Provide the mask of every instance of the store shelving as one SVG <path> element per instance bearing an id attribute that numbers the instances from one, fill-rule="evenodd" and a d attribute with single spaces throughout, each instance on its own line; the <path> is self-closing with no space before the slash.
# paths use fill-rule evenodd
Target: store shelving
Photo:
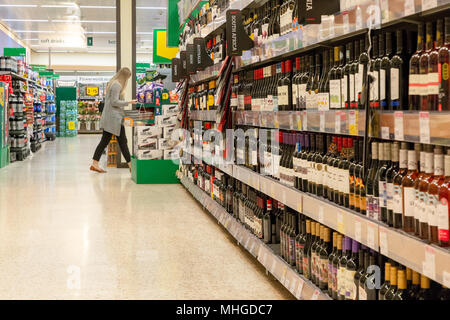
<path id="1" fill-rule="evenodd" d="M 190 113 L 190 118 L 191 120 L 208 121 L 216 121 L 217 110 L 191 110 Z"/>
<path id="2" fill-rule="evenodd" d="M 179 174 L 180 181 L 185 187 L 204 208 L 213 215 L 224 228 L 236 239 L 238 243 L 253 255 L 266 269 L 270 273 L 288 290 L 298 299 L 305 300 L 330 300 L 330 297 L 324 293 L 315 285 L 298 273 L 279 256 L 279 246 L 275 245 L 267 245 L 257 238 L 215 201 L 186 177 Z"/>

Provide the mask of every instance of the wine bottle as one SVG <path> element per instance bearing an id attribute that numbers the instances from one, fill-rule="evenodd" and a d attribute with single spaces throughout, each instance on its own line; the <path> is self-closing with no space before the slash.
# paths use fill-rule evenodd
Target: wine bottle
<path id="1" fill-rule="evenodd" d="M 383 110 L 389 110 L 388 100 L 389 102 L 390 76 L 390 56 L 392 52 L 392 37 L 390 32 L 386 32 L 386 33 L 380 36 L 383 40 L 385 37 L 385 43 L 381 42 L 385 45 L 385 50 L 384 55 L 381 59 L 380 68 L 380 78 L 379 82 L 380 88 L 380 108 Z"/>
<path id="2" fill-rule="evenodd" d="M 272 239 L 272 201 L 269 199 L 267 199 L 266 206 L 266 210 L 264 214 L 263 221 L 263 237 L 264 243 L 268 244 L 271 243 Z"/>
<path id="3" fill-rule="evenodd" d="M 426 22 L 426 48 L 424 53 L 420 56 L 419 65 L 420 63 L 419 69 L 419 73 L 421 77 L 421 84 L 422 84 L 420 92 L 420 110 L 424 111 L 428 111 L 428 102 L 429 82 L 428 73 L 429 67 L 430 55 L 432 48 L 432 30 L 433 26 L 432 22 Z"/>
<path id="4" fill-rule="evenodd" d="M 337 238 L 338 234 L 337 232 L 333 232 L 332 240 L 333 242 L 333 247 L 332 251 L 328 257 L 328 286 L 327 284 L 328 290 L 328 294 L 331 298 L 333 295 L 333 291 L 335 291 L 333 279 L 333 261 L 337 253 Z"/>
<path id="5" fill-rule="evenodd" d="M 303 253 L 305 245 L 307 240 L 306 225 L 306 219 L 300 219 L 300 231 L 297 237 L 296 238 L 296 269 L 301 275 L 303 272 Z"/>
<path id="6" fill-rule="evenodd" d="M 357 206 L 356 208 L 357 212 L 359 212 L 364 215 L 367 215 L 367 191 L 366 187 L 367 183 L 366 184 L 367 179 L 365 171 L 363 165 L 363 152 L 364 142 L 361 138 L 359 141 L 359 149 L 360 159 L 355 169 L 356 175 L 359 176 L 356 181 L 357 181 L 355 196 L 355 202 Z M 359 206 L 357 205 L 359 202 Z"/>
<path id="7" fill-rule="evenodd" d="M 322 71 L 321 65 L 320 58 L 319 54 L 316 54 L 316 64 L 315 68 L 314 77 L 311 89 L 311 95 L 312 93 L 311 100 L 311 108 L 313 109 L 317 109 L 318 105 L 318 103 L 317 105 L 318 99 L 317 95 L 319 91 L 319 86 L 321 77 L 321 69 Z"/>
<path id="8" fill-rule="evenodd" d="M 413 270 L 412 273 L 412 283 L 410 287 L 409 287 L 407 291 L 407 295 L 409 298 L 409 300 L 417 300 L 417 296 L 419 292 L 420 288 L 420 274 L 417 272 Z"/>
<path id="9" fill-rule="evenodd" d="M 410 233 L 414 233 L 415 226 L 414 217 L 414 210 L 415 196 L 414 183 L 417 178 L 419 174 L 417 167 L 417 159 L 416 150 L 408 150 L 408 170 L 406 174 L 402 180 L 402 196 L 403 202 L 402 223 L 404 231 Z"/>
<path id="10" fill-rule="evenodd" d="M 450 199 L 450 191 L 449 193 L 450 185 L 450 152 L 447 148 L 447 153 L 444 158 L 444 171 L 445 179 L 443 183 L 439 188 L 438 194 L 439 200 L 437 205 L 438 227 L 438 237 L 439 245 L 443 247 L 447 247 L 450 245 L 449 234 L 449 220 L 450 213 L 448 203 Z"/>
<path id="11" fill-rule="evenodd" d="M 367 258 L 367 263 L 368 261 L 369 255 L 367 251 L 367 247 L 363 246 L 362 244 L 358 254 L 358 267 L 354 276 L 353 283 L 354 283 L 355 293 L 355 299 L 353 300 L 360 300 L 359 297 L 359 287 L 360 289 L 359 283 L 361 278 L 365 272 L 364 265 Z"/>
<path id="12" fill-rule="evenodd" d="M 351 240 L 352 253 L 350 257 L 347 262 L 346 271 L 346 279 L 345 296 L 345 300 L 356 300 L 357 298 L 356 293 L 357 295 L 357 289 L 355 285 L 354 279 L 357 271 L 358 266 L 359 250 L 359 244 L 356 240 Z"/>
<path id="13" fill-rule="evenodd" d="M 340 109 L 344 109 L 348 96 L 348 75 L 345 74 L 345 47 L 346 46 L 342 45 L 339 48 L 339 64 L 336 70 L 336 78 L 340 81 L 339 85 L 340 89 L 340 98 L 339 100 L 340 104 L 338 108 Z"/>
<path id="14" fill-rule="evenodd" d="M 300 61 L 300 57 L 296 57 L 295 60 L 294 70 L 292 80 L 292 105 L 294 110 L 300 110 L 300 104 L 298 91 L 298 87 L 300 80 L 301 74 Z"/>
<path id="15" fill-rule="evenodd" d="M 310 276 L 309 278 L 314 284 L 315 280 L 314 265 L 315 261 L 314 256 L 314 252 L 317 244 L 316 227 L 317 222 L 311 222 L 311 244 L 309 248 L 308 253 L 309 266 Z"/>
<path id="16" fill-rule="evenodd" d="M 337 141 L 337 155 L 335 160 L 333 164 L 333 169 L 334 175 L 333 173 L 334 181 L 334 194 L 333 201 L 338 205 L 341 198 L 340 195 L 342 194 L 343 190 L 343 177 L 342 170 L 339 169 L 339 165 L 342 163 L 343 159 L 343 155 L 342 151 L 343 145 L 343 138 L 338 136 Z"/>
<path id="17" fill-rule="evenodd" d="M 387 224 L 387 211 L 388 213 L 387 204 L 387 172 L 390 168 L 391 164 L 390 153 L 391 155 L 391 143 L 382 143 L 383 151 L 383 163 L 379 171 L 378 177 L 379 193 L 379 209 L 380 215 L 379 220 Z"/>
<path id="18" fill-rule="evenodd" d="M 428 69 L 428 78 L 427 76 L 428 86 L 427 109 L 431 111 L 439 111 L 439 85 L 440 81 L 439 76 L 439 48 L 442 42 L 441 38 L 443 31 L 443 22 L 440 18 L 437 22 L 436 33 L 436 40 L 432 42 L 429 54 Z"/>
<path id="19" fill-rule="evenodd" d="M 341 84 L 342 80 L 340 76 L 340 69 L 338 75 L 339 61 L 339 47 L 335 45 L 334 50 L 333 60 L 330 56 L 330 60 L 334 61 L 333 67 L 330 69 L 329 73 L 330 99 L 330 109 L 341 109 Z"/>
<path id="20" fill-rule="evenodd" d="M 343 255 L 343 236 L 339 233 L 336 238 L 338 240 L 336 241 L 337 251 L 332 262 L 332 275 L 333 283 L 332 294 L 332 298 L 336 300 L 338 299 L 339 285 L 343 285 L 338 283 L 338 276 L 339 264 L 340 260 Z"/>
<path id="21" fill-rule="evenodd" d="M 316 245 L 314 251 L 314 263 L 313 267 L 314 275 L 314 284 L 319 287 L 320 279 L 320 255 L 319 257 L 321 247 L 323 244 L 324 238 L 323 236 L 324 226 L 319 223 L 316 223 L 316 234 L 318 234 Z"/>
<path id="22" fill-rule="evenodd" d="M 306 103 L 305 108 L 308 109 L 312 109 L 316 107 L 316 103 L 315 94 L 313 87 L 315 76 L 315 63 L 319 63 L 319 56 L 317 53 L 314 57 L 310 55 L 309 64 L 309 68 L 308 79 L 307 81 L 305 91 L 306 89 L 306 96 L 305 101 Z"/>
<path id="23" fill-rule="evenodd" d="M 429 225 L 427 205 L 428 203 L 428 191 L 430 183 L 434 180 L 434 160 L 433 147 L 430 145 L 426 145 L 425 166 L 425 173 L 422 177 L 419 183 L 418 189 L 419 193 L 419 208 L 420 212 L 419 219 L 419 235 L 421 239 L 428 241 L 429 237 Z"/>
<path id="24" fill-rule="evenodd" d="M 401 148 L 399 152 L 399 169 L 393 180 L 394 180 L 393 193 L 393 227 L 397 229 L 403 229 L 403 214 L 402 216 L 403 208 L 403 204 L 402 183 L 403 177 L 407 174 L 408 162 L 407 154 L 408 152 L 408 143 L 402 141 Z"/>
<path id="25" fill-rule="evenodd" d="M 339 267 L 337 275 L 338 300 L 345 300 L 346 293 L 346 285 L 347 281 L 346 272 L 347 261 L 350 259 L 351 251 L 351 239 L 347 237 L 344 237 L 343 242 L 343 253 L 339 261 Z"/>
<path id="26" fill-rule="evenodd" d="M 357 182 L 356 181 L 355 168 L 356 170 L 357 163 L 359 160 L 359 150 L 358 143 L 356 140 L 356 145 L 354 149 L 354 156 L 349 166 L 349 207 L 351 210 L 355 210 L 356 206 L 356 194 L 355 196 Z"/>
<path id="27" fill-rule="evenodd" d="M 325 49 L 322 55 L 323 62 L 322 63 L 323 68 L 322 69 L 322 73 L 319 81 L 319 85 L 317 91 L 317 104 L 318 102 L 317 108 L 320 110 L 328 110 L 329 108 L 329 90 L 328 77 L 329 71 L 328 67 L 329 67 L 329 59 L 333 57 L 329 57 L 329 52 Z M 327 89 L 328 86 L 328 91 Z"/>
<path id="28" fill-rule="evenodd" d="M 440 72 L 439 95 L 439 102 L 438 111 L 446 111 L 450 110 L 449 96 L 450 88 L 450 82 L 448 74 L 448 68 L 450 61 L 450 17 L 445 17 L 445 42 L 441 41 L 439 52 L 439 68 Z"/>
<path id="29" fill-rule="evenodd" d="M 344 67 L 344 73 L 343 82 L 341 86 L 344 91 L 345 88 L 344 99 L 344 107 L 346 108 L 350 108 L 351 104 L 351 97 L 353 97 L 354 93 L 354 77 L 352 81 L 350 80 L 351 76 L 351 68 L 352 70 L 354 51 L 353 46 L 353 42 L 349 42 L 351 43 L 346 44 L 346 63 Z"/>
<path id="30" fill-rule="evenodd" d="M 303 274 L 305 278 L 310 279 L 311 279 L 310 266 L 310 257 L 309 253 L 312 240 L 312 233 L 311 235 L 312 229 L 311 224 L 311 220 L 307 219 L 306 222 L 306 241 L 304 246 L 302 255 L 303 259 L 302 268 L 303 266 Z"/>
<path id="31" fill-rule="evenodd" d="M 369 107 L 374 108 L 379 108 L 379 73 L 381 60 L 379 57 L 379 42 L 378 37 L 376 34 L 372 39 L 372 43 L 373 47 L 372 52 L 372 58 L 370 62 L 370 69 L 369 74 L 373 77 L 373 81 L 369 84 L 370 90 L 370 98 Z M 379 63 L 377 63 L 379 59 Z"/>
<path id="32" fill-rule="evenodd" d="M 415 198 L 414 205 L 414 232 L 416 236 L 420 236 L 420 224 L 421 210 L 423 206 L 421 206 L 420 198 L 419 185 L 421 180 L 425 174 L 425 162 L 427 150 L 425 149 L 429 146 L 422 145 L 424 146 L 420 145 L 419 162 L 419 174 L 417 178 L 414 183 Z"/>
<path id="33" fill-rule="evenodd" d="M 427 192 L 425 195 L 426 207 L 426 213 L 428 225 L 428 238 L 427 240 L 431 243 L 438 244 L 438 216 L 437 212 L 438 208 L 439 198 L 438 194 L 440 186 L 444 183 L 444 160 L 443 149 L 439 146 L 434 147 L 434 173 L 432 181 L 429 184 Z"/>
<path id="34" fill-rule="evenodd" d="M 319 254 L 320 258 L 320 278 L 319 287 L 322 291 L 327 292 L 328 290 L 328 274 L 329 260 L 328 260 L 330 253 L 332 249 L 332 245 L 330 242 L 330 237 L 331 233 L 330 229 L 325 227 L 323 232 L 324 234 L 324 241 Z"/>
<path id="35" fill-rule="evenodd" d="M 386 261 L 385 266 L 384 272 L 385 276 L 385 281 L 381 287 L 378 293 L 378 300 L 385 300 L 385 295 L 389 289 L 390 287 L 390 280 L 391 272 L 390 274 L 391 267 L 391 263 Z"/>
<path id="36" fill-rule="evenodd" d="M 407 283 L 406 279 L 405 270 L 398 270 L 397 276 L 398 286 L 397 284 L 397 289 L 393 296 L 391 300 L 408 300 L 407 289 Z"/>
<path id="37" fill-rule="evenodd" d="M 390 284 L 389 288 L 384 295 L 384 299 L 382 300 L 394 300 L 394 297 L 397 291 L 397 278 L 398 268 L 395 266 L 391 266 L 390 269 Z"/>
<path id="38" fill-rule="evenodd" d="M 394 142 L 391 146 L 391 155 L 390 157 L 392 161 L 391 166 L 387 169 L 386 174 L 386 188 L 387 210 L 387 223 L 390 227 L 394 227 L 394 177 L 398 174 L 399 170 L 399 142 Z"/>
<path id="39" fill-rule="evenodd" d="M 366 215 L 370 218 L 375 219 L 374 212 L 374 191 L 376 182 L 375 178 L 378 168 L 378 142 L 372 142 L 372 158 L 367 176 L 367 192 L 366 190 L 367 211 Z"/>
<path id="40" fill-rule="evenodd" d="M 420 57 L 425 51 L 423 38 L 424 34 L 424 26 L 421 22 L 418 27 L 417 44 L 417 49 L 413 56 L 411 57 L 409 65 L 409 110 L 419 110 L 421 105 L 421 93 L 423 88 L 422 84 L 424 84 L 423 77 L 420 73 Z"/>
<path id="41" fill-rule="evenodd" d="M 403 45 L 403 39 L 405 36 L 406 32 L 400 29 L 396 31 L 396 42 L 397 46 L 396 54 L 392 58 L 390 62 L 390 95 L 389 106 L 390 110 L 401 110 L 406 103 L 405 96 L 406 88 L 408 88 L 407 79 L 408 73 L 407 75 L 408 69 L 404 67 L 404 63 L 406 59 L 405 49 Z"/>
<path id="42" fill-rule="evenodd" d="M 370 59 L 368 52 L 369 46 L 369 38 L 368 33 L 367 33 L 364 40 L 361 40 L 361 51 L 362 51 L 359 57 L 358 74 L 358 80 L 355 86 L 357 85 L 358 108 L 360 109 L 364 109 L 365 100 L 364 102 L 362 99 L 362 94 L 363 84 L 365 84 L 366 80 L 364 79 L 364 75 L 367 75 L 369 67 Z M 364 46 L 364 50 L 363 51 L 362 46 Z"/>
<path id="43" fill-rule="evenodd" d="M 433 299 L 432 295 L 432 291 L 430 289 L 430 279 L 425 276 L 421 274 L 420 277 L 420 289 L 417 294 L 416 296 L 416 300 L 431 300 Z"/>
<path id="44" fill-rule="evenodd" d="M 360 296 L 360 300 L 377 300 L 377 293 L 376 284 L 372 281 L 376 281 L 376 277 L 374 277 L 375 270 L 367 267 L 372 266 L 376 266 L 376 254 L 372 249 L 370 252 L 369 262 L 366 268 L 366 272 L 360 280 L 360 291 L 359 289 Z"/>

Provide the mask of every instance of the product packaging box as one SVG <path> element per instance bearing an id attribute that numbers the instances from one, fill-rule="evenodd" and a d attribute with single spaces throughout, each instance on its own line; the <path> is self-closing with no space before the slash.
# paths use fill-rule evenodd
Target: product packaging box
<path id="1" fill-rule="evenodd" d="M 178 104 L 173 104 L 171 105 L 162 105 L 162 113 L 163 115 L 176 114 L 179 110 Z"/>
<path id="2" fill-rule="evenodd" d="M 175 115 L 162 115 L 160 116 L 155 116 L 155 125 L 162 126 L 164 126 L 173 125 L 177 123 L 177 116 Z"/>
<path id="3" fill-rule="evenodd" d="M 136 155 L 137 159 L 141 160 L 145 160 L 162 159 L 163 155 L 163 151 L 161 150 L 138 150 Z"/>
<path id="4" fill-rule="evenodd" d="M 143 137 L 160 138 L 162 135 L 162 129 L 161 127 L 151 126 L 138 126 L 136 127 L 135 128 L 135 134 L 136 134 L 138 138 Z"/>
<path id="5" fill-rule="evenodd" d="M 170 139 L 162 138 L 163 139 L 158 139 L 158 149 L 161 150 L 166 150 L 170 148 L 169 143 Z"/>
<path id="6" fill-rule="evenodd" d="M 140 138 L 136 140 L 137 148 L 139 150 L 157 150 L 158 148 L 158 139 L 146 137 L 140 137 Z"/>
<path id="7" fill-rule="evenodd" d="M 164 160 L 170 160 L 179 159 L 180 155 L 179 154 L 180 151 L 177 149 L 170 149 L 168 150 L 164 150 Z"/>
<path id="8" fill-rule="evenodd" d="M 169 139 L 170 138 L 172 133 L 175 129 L 176 125 L 171 125 L 163 127 L 163 138 Z"/>

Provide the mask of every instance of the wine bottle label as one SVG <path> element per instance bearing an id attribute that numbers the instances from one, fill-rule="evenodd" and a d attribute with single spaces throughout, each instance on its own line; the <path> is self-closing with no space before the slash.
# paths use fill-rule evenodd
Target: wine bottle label
<path id="1" fill-rule="evenodd" d="M 347 102 L 348 96 L 348 91 L 347 93 L 348 87 L 348 75 L 344 75 L 344 77 L 340 80 L 341 82 L 340 87 L 341 85 L 341 108 L 345 108 L 345 103 Z"/>
<path id="2" fill-rule="evenodd" d="M 448 200 L 445 198 L 440 198 L 438 204 L 437 203 L 438 229 L 438 233 L 439 241 L 449 241 L 449 213 Z"/>
<path id="3" fill-rule="evenodd" d="M 362 64 L 358 64 L 358 72 L 355 76 L 355 101 L 358 101 L 358 97 L 362 90 L 362 85 L 363 75 L 364 65 Z"/>
<path id="4" fill-rule="evenodd" d="M 378 220 L 380 220 L 380 198 L 375 196 L 372 199 L 373 215 L 373 219 Z"/>
<path id="5" fill-rule="evenodd" d="M 385 69 L 381 69 L 379 73 L 380 77 L 379 83 L 380 87 L 380 100 L 385 100 L 386 98 L 386 71 Z M 386 106 L 385 105 L 381 105 L 384 106 Z M 383 102 L 381 103 L 383 104 Z"/>
<path id="6" fill-rule="evenodd" d="M 394 209 L 394 199 L 393 201 L 394 194 L 394 184 L 392 183 L 387 183 L 386 186 L 386 199 L 387 209 L 393 211 Z"/>
<path id="7" fill-rule="evenodd" d="M 305 278 L 310 279 L 311 275 L 309 271 L 309 260 L 307 255 L 303 255 L 303 276 L 304 274 Z"/>
<path id="8" fill-rule="evenodd" d="M 337 286 L 338 296 L 340 295 L 344 295 L 345 297 L 346 281 L 345 269 L 343 266 L 339 266 L 337 276 Z"/>
<path id="9" fill-rule="evenodd" d="M 306 107 L 306 84 L 299 84 L 298 87 L 298 92 L 299 106 L 301 109 L 305 109 Z"/>
<path id="10" fill-rule="evenodd" d="M 281 156 L 279 155 L 273 155 L 273 175 L 274 177 L 279 179 L 280 177 L 280 168 L 279 163 L 280 165 L 280 160 Z"/>
<path id="11" fill-rule="evenodd" d="M 274 109 L 274 104 L 273 95 L 268 95 L 266 101 L 266 111 L 273 111 Z"/>
<path id="12" fill-rule="evenodd" d="M 361 286 L 359 286 L 359 300 L 367 300 L 367 294 L 363 287 Z"/>
<path id="13" fill-rule="evenodd" d="M 370 94 L 371 100 L 375 101 L 374 102 L 374 107 L 376 107 L 378 106 L 379 94 L 379 71 L 374 71 L 370 73 L 374 79 L 375 80 L 371 83 L 370 88 L 371 89 Z"/>
<path id="14" fill-rule="evenodd" d="M 382 207 L 387 207 L 387 194 L 386 181 L 380 181 L 378 182 L 379 188 L 379 206 Z"/>
<path id="15" fill-rule="evenodd" d="M 328 282 L 328 258 L 321 258 L 320 269 L 320 282 Z"/>
<path id="16" fill-rule="evenodd" d="M 293 103 L 297 108 L 299 107 L 298 92 L 298 88 L 297 84 L 294 83 L 292 86 L 292 99 Z"/>
<path id="17" fill-rule="evenodd" d="M 420 191 L 418 194 L 419 196 L 418 203 L 418 207 L 419 213 L 418 211 L 419 217 L 419 221 L 423 223 L 428 223 L 427 212 L 426 208 L 427 206 L 426 204 L 427 196 L 425 192 Z"/>
<path id="18" fill-rule="evenodd" d="M 428 74 L 426 73 L 422 74 L 419 74 L 418 77 L 418 95 L 425 96 L 429 95 L 428 94 Z"/>
<path id="19" fill-rule="evenodd" d="M 401 149 L 399 153 L 399 164 L 400 168 L 407 168 L 408 166 L 408 154 L 406 149 Z"/>
<path id="20" fill-rule="evenodd" d="M 338 267 L 334 265 L 332 265 L 332 273 L 333 291 L 336 292 L 338 291 L 338 279 L 337 275 L 338 271 Z"/>
<path id="21" fill-rule="evenodd" d="M 420 76 L 416 74 L 411 74 L 410 72 L 409 79 L 409 87 L 408 85 L 409 91 L 409 95 L 418 95 L 420 92 L 419 86 L 420 82 Z"/>
<path id="22" fill-rule="evenodd" d="M 438 225 L 438 217 L 437 210 L 439 201 L 438 199 L 438 195 L 426 194 L 426 211 L 427 221 L 430 227 L 432 226 L 437 227 Z"/>
<path id="23" fill-rule="evenodd" d="M 326 111 L 329 110 L 330 107 L 329 102 L 329 93 L 327 92 L 317 93 L 317 106 L 318 110 L 322 111 Z"/>
<path id="24" fill-rule="evenodd" d="M 273 104 L 273 109 L 271 110 L 275 111 L 278 111 L 279 102 L 278 100 L 278 96 L 272 96 Z"/>
<path id="25" fill-rule="evenodd" d="M 268 35 L 268 30 L 269 24 L 267 23 L 261 26 L 261 41 L 264 45 L 267 41 Z"/>
<path id="26" fill-rule="evenodd" d="M 439 93 L 439 73 L 437 72 L 429 72 L 427 76 L 428 81 L 427 82 L 428 95 L 438 95 Z"/>
<path id="27" fill-rule="evenodd" d="M 441 154 L 438 154 L 434 155 L 434 175 L 436 176 L 440 176 L 444 175 L 444 156 Z"/>
<path id="28" fill-rule="evenodd" d="M 328 269 L 327 273 L 328 277 L 328 287 L 331 291 L 335 290 L 333 288 L 334 283 L 333 282 L 333 266 L 331 262 L 329 260 L 328 263 Z"/>
<path id="29" fill-rule="evenodd" d="M 399 99 L 400 77 L 399 79 L 399 68 L 391 68 L 390 71 L 390 78 L 391 84 L 390 88 L 391 90 L 390 94 L 391 96 L 391 100 L 395 100 Z"/>
<path id="30" fill-rule="evenodd" d="M 335 109 L 341 108 L 341 80 L 337 79 L 338 80 L 331 80 L 329 81 L 330 91 L 330 99 L 329 97 L 330 103 L 330 108 L 337 108 Z"/>
<path id="31" fill-rule="evenodd" d="M 403 187 L 403 191 L 404 209 L 404 216 L 413 217 L 415 216 L 415 198 L 416 200 L 415 193 L 415 189 L 412 187 Z"/>
<path id="32" fill-rule="evenodd" d="M 369 193 L 366 197 L 367 207 L 367 215 L 368 217 L 373 219 L 374 218 L 373 207 L 373 196 L 370 194 Z"/>
<path id="33" fill-rule="evenodd" d="M 347 270 L 346 273 L 346 291 L 345 293 L 346 299 L 356 300 L 356 286 L 354 280 L 354 278 L 356 271 L 352 270 Z"/>
<path id="34" fill-rule="evenodd" d="M 350 74 L 350 99 L 352 102 L 356 101 L 355 98 L 355 74 Z M 353 107 L 354 107 L 354 104 L 350 106 Z"/>
<path id="35" fill-rule="evenodd" d="M 344 169 L 343 170 L 343 191 L 344 195 L 349 194 L 350 192 L 350 174 L 348 170 Z"/>
<path id="36" fill-rule="evenodd" d="M 257 156 L 258 155 L 257 150 L 252 150 L 251 155 L 252 155 L 251 160 L 252 158 L 251 165 L 257 166 L 258 165 L 258 161 Z"/>

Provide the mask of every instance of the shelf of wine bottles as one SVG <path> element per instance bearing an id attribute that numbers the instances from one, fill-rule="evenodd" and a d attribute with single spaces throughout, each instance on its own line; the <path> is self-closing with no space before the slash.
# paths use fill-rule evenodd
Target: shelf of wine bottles
<path id="1" fill-rule="evenodd" d="M 199 84 L 203 82 L 207 82 L 216 79 L 222 66 L 223 62 L 224 61 L 219 61 L 221 62 L 218 62 L 213 65 L 206 67 L 205 70 L 196 72 L 195 74 L 190 75 L 190 83 L 191 85 L 195 85 Z"/>
<path id="2" fill-rule="evenodd" d="M 348 135 L 363 136 L 365 128 L 365 110 L 330 110 L 326 111 L 310 110 L 305 111 L 237 111 L 233 113 L 234 117 L 234 123 L 237 125 L 256 126 L 255 127 L 278 129 L 301 131 L 323 132 L 328 133 Z"/>
<path id="3" fill-rule="evenodd" d="M 279 245 L 267 245 L 257 238 L 210 196 L 193 183 L 185 176 L 178 173 L 181 182 L 194 197 L 198 201 L 204 206 L 206 210 L 212 214 L 225 229 L 236 239 L 239 244 L 247 250 L 283 285 L 298 299 L 307 300 L 315 299 L 320 300 L 330 300 L 329 296 L 321 291 L 319 288 L 295 271 L 295 269 L 279 257 Z"/>

